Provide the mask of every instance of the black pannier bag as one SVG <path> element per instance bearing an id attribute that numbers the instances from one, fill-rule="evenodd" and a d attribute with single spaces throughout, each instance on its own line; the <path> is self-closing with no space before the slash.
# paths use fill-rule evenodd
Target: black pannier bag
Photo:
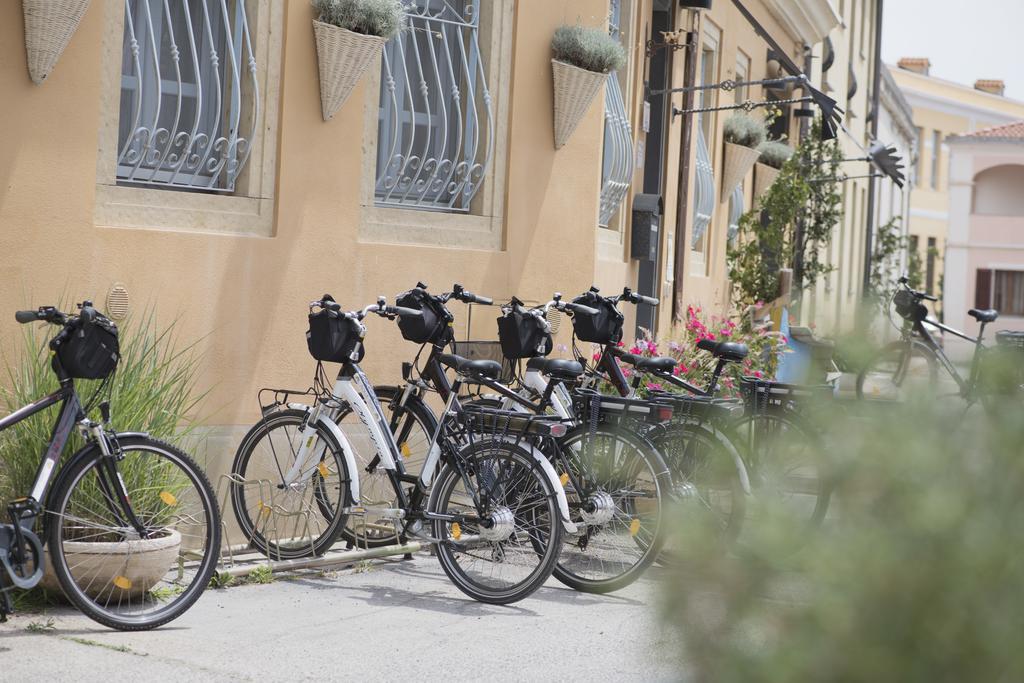
<path id="1" fill-rule="evenodd" d="M 572 321 L 576 337 L 583 341 L 601 344 L 617 343 L 621 339 L 623 331 L 623 315 L 614 305 L 595 292 L 589 291 L 573 299 L 572 303 L 583 305 L 598 310 L 596 315 L 578 311 L 574 311 L 572 315 Z"/>
<path id="2" fill-rule="evenodd" d="M 543 321 L 534 315 L 516 310 L 514 306 L 509 312 L 497 319 L 499 340 L 504 358 L 515 359 L 529 358 L 548 355 L 553 347 L 553 341 L 551 335 L 547 332 Z"/>
<path id="3" fill-rule="evenodd" d="M 309 329 L 307 333 L 307 344 L 311 356 L 318 361 L 343 363 L 362 360 L 365 350 L 362 346 L 359 325 L 353 320 L 325 309 L 309 314 Z M 358 345 L 358 356 L 352 357 Z"/>
<path id="4" fill-rule="evenodd" d="M 419 288 L 415 288 L 396 297 L 396 305 L 402 307 L 420 311 L 422 315 L 418 317 L 407 317 L 399 316 L 398 325 L 404 339 L 419 344 L 424 344 L 430 342 L 437 344 L 446 344 L 449 340 L 449 331 L 447 313 L 442 305 L 426 292 Z"/>
<path id="5" fill-rule="evenodd" d="M 114 371 L 120 359 L 118 331 L 114 323 L 102 317 L 98 317 L 92 323 L 86 324 L 79 322 L 68 338 L 57 348 L 56 353 L 61 366 L 70 377 L 78 379 L 104 379 Z"/>

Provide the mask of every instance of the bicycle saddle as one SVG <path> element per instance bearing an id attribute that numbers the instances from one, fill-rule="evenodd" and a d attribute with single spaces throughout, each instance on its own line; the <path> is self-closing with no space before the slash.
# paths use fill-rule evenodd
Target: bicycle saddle
<path id="1" fill-rule="evenodd" d="M 748 354 L 748 349 L 745 344 L 734 342 L 717 342 L 706 338 L 698 341 L 697 348 L 710 352 L 713 356 L 729 361 L 737 362 L 742 361 Z"/>
<path id="2" fill-rule="evenodd" d="M 439 354 L 437 357 L 438 361 L 444 365 L 454 368 L 459 374 L 496 379 L 500 376 L 502 368 L 501 364 L 492 360 L 472 360 L 453 354 Z"/>
<path id="3" fill-rule="evenodd" d="M 621 360 L 629 364 L 642 371 L 659 373 L 671 373 L 677 362 L 677 361 L 670 357 L 662 357 L 646 358 L 627 353 L 620 356 Z"/>
<path id="4" fill-rule="evenodd" d="M 578 361 L 562 359 L 551 359 L 539 357 L 529 359 L 527 366 L 527 370 L 536 370 L 543 374 L 565 379 L 574 379 L 583 374 L 583 369 Z"/>
<path id="5" fill-rule="evenodd" d="M 999 314 L 997 310 L 991 309 L 970 309 L 967 314 L 974 318 L 979 322 L 986 323 L 990 323 L 996 320 Z"/>

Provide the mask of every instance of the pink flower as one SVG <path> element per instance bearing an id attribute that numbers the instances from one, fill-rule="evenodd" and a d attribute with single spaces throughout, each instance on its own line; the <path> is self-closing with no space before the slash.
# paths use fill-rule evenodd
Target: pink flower
<path id="1" fill-rule="evenodd" d="M 592 360 L 595 362 L 599 362 L 602 356 L 602 354 L 600 351 L 596 352 L 592 355 Z"/>
<path id="2" fill-rule="evenodd" d="M 782 344 L 788 344 L 788 340 L 787 336 L 783 335 L 780 336 Z"/>
<path id="3" fill-rule="evenodd" d="M 720 334 L 724 337 L 728 337 L 731 335 L 731 331 L 728 327 L 720 329 Z"/>
<path id="4" fill-rule="evenodd" d="M 762 371 L 758 370 L 757 370 L 755 371 L 754 372 L 754 376 L 758 378 L 762 378 L 764 376 L 763 375 Z"/>
<path id="5" fill-rule="evenodd" d="M 710 331 L 707 335 L 707 337 L 708 339 L 713 341 L 716 340 L 716 337 L 714 333 L 710 333 Z"/>
<path id="6" fill-rule="evenodd" d="M 630 378 L 633 374 L 632 370 L 628 368 L 623 368 L 623 374 L 626 378 Z"/>
<path id="7" fill-rule="evenodd" d="M 636 345 L 635 345 L 629 349 L 629 353 L 634 355 L 638 355 L 642 354 L 642 350 Z"/>
<path id="8" fill-rule="evenodd" d="M 663 387 L 660 383 L 647 383 L 646 388 L 651 391 L 661 391 Z"/>
<path id="9" fill-rule="evenodd" d="M 617 343 L 617 347 L 620 348 L 624 347 L 625 345 L 626 344 L 622 341 L 620 341 Z"/>
<path id="10" fill-rule="evenodd" d="M 647 351 L 653 355 L 657 355 L 658 351 L 658 347 L 656 343 L 652 341 L 647 341 Z"/>

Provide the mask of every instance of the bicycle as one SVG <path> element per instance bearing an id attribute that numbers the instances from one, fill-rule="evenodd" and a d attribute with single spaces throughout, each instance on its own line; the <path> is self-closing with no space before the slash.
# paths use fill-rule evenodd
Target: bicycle
<path id="1" fill-rule="evenodd" d="M 119 361 L 117 327 L 84 300 L 77 315 L 66 314 L 51 306 L 15 313 L 20 324 L 42 321 L 62 328 L 48 343 L 52 353 L 51 367 L 59 382 L 58 389 L 0 420 L 1 431 L 59 403 L 61 407 L 30 493 L 6 506 L 11 523 L 0 525 L 0 618 L 12 611 L 11 588 L 32 589 L 43 580 L 45 564 L 49 563 L 66 597 L 87 616 L 108 627 L 129 631 L 151 629 L 171 621 L 189 609 L 207 587 L 219 556 L 221 528 L 215 495 L 204 473 L 186 453 L 143 432 L 120 432 L 112 429 L 109 402 L 100 403 L 101 423 L 90 419 L 76 392 L 74 379 L 109 380 Z M 85 442 L 62 466 L 60 460 L 76 426 Z"/>
<path id="2" fill-rule="evenodd" d="M 672 470 L 677 489 L 696 498 L 702 508 L 711 514 L 725 541 L 737 541 L 743 526 L 749 521 L 750 503 L 768 495 L 782 505 L 794 522 L 812 528 L 820 524 L 826 515 L 833 486 L 831 473 L 822 455 L 824 448 L 820 431 L 802 415 L 795 398 L 809 392 L 820 395 L 816 388 L 798 387 L 752 378 L 742 379 L 743 400 L 717 398 L 719 381 L 728 364 L 742 362 L 749 350 L 741 343 L 703 339 L 695 346 L 717 359 L 706 386 L 700 388 L 674 373 L 677 361 L 670 357 L 645 357 L 627 352 L 606 338 L 594 367 L 588 369 L 595 381 L 606 381 L 622 396 L 636 396 L 646 377 L 684 392 L 649 391 L 647 395 L 671 402 L 674 409 L 673 421 L 654 430 L 649 436 Z M 603 301 L 610 312 L 620 301 L 634 298 L 628 288 L 619 297 L 601 297 L 595 288 L 576 300 Z M 635 368 L 631 382 L 619 365 L 619 360 Z M 584 341 L 601 340 L 584 329 Z M 584 355 L 575 349 L 579 359 L 585 363 Z"/>
<path id="3" fill-rule="evenodd" d="M 998 311 L 991 309 L 969 309 L 968 314 L 980 324 L 977 337 L 973 337 L 929 317 L 924 301 L 937 301 L 936 297 L 910 288 L 908 277 L 899 277 L 897 288 L 892 297 L 892 304 L 902 321 L 900 328 L 900 339 L 884 346 L 860 371 L 857 378 L 857 398 L 903 400 L 916 390 L 935 393 L 938 387 L 940 368 L 953 379 L 957 387 L 956 395 L 965 400 L 969 407 L 981 399 L 987 409 L 994 409 L 1000 396 L 993 393 L 984 371 L 986 356 L 992 357 L 994 350 L 983 345 L 985 327 L 998 319 Z M 973 344 L 974 348 L 970 367 L 966 377 L 961 373 L 929 330 L 929 326 Z M 999 345 L 1009 348 L 1016 346 L 1021 333 L 1002 331 L 996 334 Z M 1018 378 L 1010 390 L 1017 391 L 1021 382 Z"/>
<path id="4" fill-rule="evenodd" d="M 502 364 L 492 360 L 471 361 L 491 365 L 492 373 L 474 378 L 474 384 L 492 390 L 498 398 L 473 396 L 463 398 L 447 378 L 444 358 L 459 358 L 461 362 L 472 362 L 444 352 L 452 342 L 449 323 L 455 318 L 445 305 L 453 299 L 469 303 L 489 303 L 491 299 L 469 295 L 457 284 L 451 292 L 434 296 L 420 283 L 397 301 L 414 303 L 442 323 L 431 329 L 405 329 L 404 338 L 422 345 L 415 362 L 403 364 L 404 386 L 390 389 L 395 397 L 390 406 L 396 430 L 410 421 L 422 422 L 434 419 L 424 397 L 432 391 L 444 402 L 454 400 L 466 407 L 498 408 L 536 416 L 551 414 L 570 426 L 565 435 L 538 446 L 553 466 L 567 498 L 572 521 L 577 530 L 567 533 L 553 576 L 569 587 L 586 592 L 603 593 L 617 590 L 637 579 L 657 555 L 664 538 L 665 486 L 668 472 L 653 446 L 639 434 L 618 424 L 621 413 L 628 410 L 639 419 L 659 420 L 665 408 L 649 402 L 618 399 L 601 402 L 588 395 L 567 395 L 563 402 L 554 394 L 556 388 L 573 383 L 583 370 L 574 360 L 531 358 L 528 368 L 552 376 L 550 387 L 541 397 L 524 397 L 501 381 Z M 528 338 L 517 339 L 521 349 L 551 348 L 550 335 L 517 327 L 515 322 L 506 328 L 513 337 L 524 331 Z M 425 348 L 430 350 L 421 366 L 419 359 Z"/>
<path id="5" fill-rule="evenodd" d="M 239 482 L 262 481 L 291 500 L 290 515 L 315 522 L 315 538 L 267 538 L 264 500 L 249 500 L 250 488 L 241 482 L 232 487 L 232 503 L 240 525 L 252 544 L 267 553 L 299 556 L 326 551 L 341 532 L 349 515 L 372 515 L 395 526 L 399 543 L 415 537 L 433 545 L 444 572 L 460 590 L 479 601 L 504 605 L 527 597 L 550 576 L 558 556 L 563 528 L 572 531 L 565 495 L 545 458 L 534 448 L 535 441 L 557 437 L 566 429 L 556 421 L 521 417 L 498 411 L 466 410 L 453 399 L 460 385 L 495 371 L 494 365 L 448 357 L 438 358 L 458 372 L 452 395 L 432 436 L 427 456 L 418 475 L 406 473 L 401 452 L 374 389 L 357 363 L 363 356 L 364 319 L 371 313 L 385 318 L 424 322 L 424 314 L 418 309 L 388 306 L 383 298 L 359 311 L 343 312 L 329 294 L 310 304 L 310 329 L 307 340 L 321 377 L 323 361 L 342 364 L 332 388 L 318 391 L 314 406 L 287 402 L 288 390 L 275 390 L 286 398 L 274 403 L 240 444 L 232 471 Z M 374 450 L 372 461 L 387 475 L 395 504 L 375 509 L 362 504 L 356 452 L 336 421 L 345 410 L 356 413 Z M 279 437 L 282 447 L 257 450 L 259 445 Z"/>

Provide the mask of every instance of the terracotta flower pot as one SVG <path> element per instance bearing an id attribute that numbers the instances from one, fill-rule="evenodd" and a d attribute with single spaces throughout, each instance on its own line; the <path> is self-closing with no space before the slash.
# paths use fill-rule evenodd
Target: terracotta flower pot
<path id="1" fill-rule="evenodd" d="M 380 53 L 387 39 L 382 37 L 358 33 L 322 22 L 313 20 L 318 60 L 323 121 L 329 121 L 349 96 L 356 85 Z"/>
<path id="2" fill-rule="evenodd" d="M 754 201 L 756 205 L 758 199 L 763 196 L 774 183 L 779 176 L 781 172 L 780 170 L 759 162 L 755 164 L 754 185 Z"/>
<path id="3" fill-rule="evenodd" d="M 556 150 L 561 148 L 573 133 L 605 83 L 608 75 L 604 73 L 589 71 L 564 62 L 552 59 L 554 90 L 554 142 Z"/>
<path id="4" fill-rule="evenodd" d="M 64 552 L 76 583 L 86 587 L 86 592 L 92 597 L 123 594 L 125 598 L 139 596 L 158 584 L 176 564 L 182 539 L 179 531 L 168 529 L 156 538 L 114 542 L 87 542 L 67 541 L 63 543 Z M 46 554 L 46 569 L 40 585 L 48 590 L 60 592 L 61 588 L 53 568 L 49 550 Z"/>
<path id="5" fill-rule="evenodd" d="M 28 68 L 32 81 L 37 84 L 41 84 L 51 72 L 71 39 L 89 5 L 90 0 L 22 0 L 25 29 L 25 38 Z"/>
<path id="6" fill-rule="evenodd" d="M 756 149 L 726 142 L 725 149 L 722 180 L 722 198 L 729 197 L 735 189 L 743 180 L 760 156 L 760 152 Z"/>

